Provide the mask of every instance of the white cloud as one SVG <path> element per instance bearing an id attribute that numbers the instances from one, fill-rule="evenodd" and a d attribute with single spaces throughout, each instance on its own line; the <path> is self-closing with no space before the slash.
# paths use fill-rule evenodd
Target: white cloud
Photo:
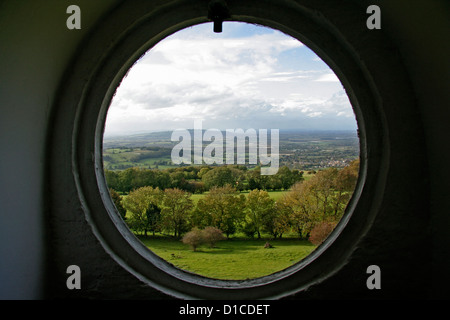
<path id="1" fill-rule="evenodd" d="M 163 40 L 152 49 L 131 69 L 119 88 L 108 112 L 107 133 L 116 133 L 120 131 L 171 130 L 182 127 L 193 127 L 193 119 L 203 119 L 205 126 L 222 129 L 235 127 L 290 128 L 295 124 L 302 125 L 304 119 L 318 119 L 315 125 L 319 126 L 321 118 L 330 116 L 341 117 L 348 116 L 352 111 L 346 95 L 335 95 L 343 89 L 338 79 L 330 69 L 319 69 L 297 70 L 291 67 L 291 61 L 283 59 L 283 53 L 299 51 L 304 47 L 300 42 L 279 32 L 266 32 L 232 38 L 219 37 L 209 30 L 206 34 L 193 27 Z M 311 62 L 317 57 L 310 57 Z"/>
<path id="2" fill-rule="evenodd" d="M 331 73 L 327 73 L 321 76 L 317 79 L 314 81 L 325 82 L 340 82 L 340 81 L 336 75 L 334 73 L 330 72 Z"/>

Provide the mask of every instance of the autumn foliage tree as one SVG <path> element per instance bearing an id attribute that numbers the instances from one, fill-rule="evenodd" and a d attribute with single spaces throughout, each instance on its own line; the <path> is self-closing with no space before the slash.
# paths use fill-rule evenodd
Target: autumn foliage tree
<path id="1" fill-rule="evenodd" d="M 195 227 L 190 231 L 185 234 L 182 239 L 182 242 L 190 246 L 194 252 L 198 247 L 203 244 L 208 244 L 212 248 L 215 246 L 216 242 L 226 239 L 223 235 L 221 230 L 214 227 L 209 226 L 202 230 L 198 229 L 200 228 Z"/>
<path id="2" fill-rule="evenodd" d="M 211 248 L 215 247 L 215 244 L 219 241 L 227 239 L 223 236 L 223 232 L 219 229 L 214 227 L 209 226 L 202 230 L 202 236 L 204 240 L 204 242 L 208 244 Z"/>
<path id="3" fill-rule="evenodd" d="M 200 246 L 204 241 L 203 237 L 202 232 L 201 230 L 195 227 L 190 231 L 185 234 L 182 239 L 183 243 L 188 245 L 193 249 L 191 250 L 196 251 L 198 246 Z"/>
<path id="4" fill-rule="evenodd" d="M 126 221 L 132 230 L 146 234 L 150 231 L 156 232 L 160 231 L 170 233 L 179 238 L 184 234 L 190 234 L 184 241 L 191 243 L 196 247 L 200 244 L 207 243 L 212 246 L 226 235 L 227 238 L 239 231 L 243 232 L 248 236 L 261 238 L 263 234 L 268 234 L 273 238 L 279 238 L 285 233 L 291 231 L 297 232 L 300 238 L 309 238 L 311 242 L 319 243 L 327 236 L 342 217 L 355 188 L 359 172 L 359 159 L 342 169 L 331 168 L 320 170 L 307 180 L 300 179 L 301 175 L 285 167 L 279 176 L 290 177 L 297 181 L 283 197 L 274 200 L 267 191 L 256 188 L 249 192 L 247 197 L 237 189 L 235 184 L 226 184 L 222 186 L 212 186 L 207 194 L 201 197 L 195 205 L 191 197 L 193 193 L 177 188 L 162 189 L 146 186 L 130 191 L 128 195 L 123 197 L 111 191 L 111 195 L 118 208 L 123 204 L 124 209 L 128 210 L 129 216 Z M 207 168 L 198 169 L 198 173 L 189 171 L 182 173 L 179 169 L 174 176 L 184 178 L 199 175 L 207 181 L 211 179 L 221 179 L 222 182 L 235 181 L 235 168 L 230 167 L 225 170 L 218 170 Z M 255 175 L 255 168 L 249 175 Z"/>
<path id="5" fill-rule="evenodd" d="M 313 228 L 310 233 L 309 240 L 312 244 L 316 245 L 320 245 L 330 234 L 334 229 L 337 223 L 335 222 L 322 221 L 322 222 L 317 223 Z"/>
<path id="6" fill-rule="evenodd" d="M 345 168 L 340 170 L 333 168 L 318 171 L 311 179 L 295 184 L 292 189 L 283 200 L 286 205 L 290 208 L 291 214 L 291 222 L 293 227 L 301 236 L 306 237 L 310 234 L 314 227 L 322 222 L 326 222 L 332 225 L 337 223 L 342 217 L 356 185 L 359 169 L 359 160 L 356 160 Z"/>

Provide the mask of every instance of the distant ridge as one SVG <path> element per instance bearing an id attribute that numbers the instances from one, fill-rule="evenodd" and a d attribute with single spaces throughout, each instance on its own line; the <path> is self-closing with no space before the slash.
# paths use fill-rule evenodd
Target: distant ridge
<path id="1" fill-rule="evenodd" d="M 169 140 L 174 130 L 169 131 L 156 131 L 152 132 L 132 133 L 128 133 L 112 135 L 104 136 L 104 140 L 109 141 L 107 140 L 138 139 L 146 139 L 148 138 L 153 140 L 157 139 L 166 138 Z M 336 130 L 314 129 L 279 129 L 280 134 L 300 133 L 305 134 L 324 134 L 326 135 L 336 133 L 356 133 L 356 130 L 349 130 L 351 129 L 343 130 Z M 192 133 L 195 129 L 186 129 Z M 225 130 L 221 130 L 224 135 Z M 206 128 L 201 131 L 206 131 Z"/>
<path id="2" fill-rule="evenodd" d="M 109 148 L 126 147 L 130 148 L 141 147 L 158 146 L 164 148 L 171 148 L 179 142 L 176 141 L 172 143 L 171 138 L 173 131 L 159 131 L 157 132 L 153 132 L 129 134 L 114 136 L 105 136 L 103 142 L 103 148 Z M 319 140 L 328 140 L 357 139 L 357 132 L 354 130 L 310 130 L 288 129 L 280 129 L 280 142 L 301 141 L 304 139 L 309 140 L 313 138 Z M 192 137 L 194 129 L 188 129 Z M 225 130 L 222 130 L 223 137 L 225 137 Z"/>

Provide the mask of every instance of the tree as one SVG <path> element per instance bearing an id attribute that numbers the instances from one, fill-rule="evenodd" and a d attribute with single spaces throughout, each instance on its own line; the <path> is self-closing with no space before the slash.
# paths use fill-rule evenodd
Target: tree
<path id="1" fill-rule="evenodd" d="M 184 172 L 180 171 L 176 170 L 178 171 L 174 171 L 169 174 L 171 182 L 171 187 L 174 188 L 180 189 L 184 189 L 187 183 Z"/>
<path id="2" fill-rule="evenodd" d="M 321 221 L 325 219 L 333 210 L 333 198 L 335 194 L 336 176 L 337 178 L 338 170 L 335 168 L 329 168 L 324 170 L 319 171 L 310 181 L 312 182 L 312 187 L 311 189 L 313 197 L 317 200 L 319 208 L 318 217 Z"/>
<path id="3" fill-rule="evenodd" d="M 170 188 L 171 184 L 171 181 L 170 176 L 168 172 L 164 171 L 157 170 L 156 173 L 156 178 L 155 176 L 156 181 L 155 181 L 157 188 L 158 186 L 161 190 L 165 190 L 166 188 Z"/>
<path id="4" fill-rule="evenodd" d="M 302 180 L 303 180 L 303 173 L 298 171 L 299 170 L 292 170 L 292 171 L 286 166 L 282 166 L 274 176 L 276 176 L 279 180 L 281 184 L 281 186 L 284 190 L 288 190 L 290 188 L 296 183 Z"/>
<path id="5" fill-rule="evenodd" d="M 187 231 L 187 226 L 191 211 L 193 207 L 193 203 L 191 198 L 191 194 L 177 188 L 169 188 L 164 191 L 164 195 L 163 204 L 161 212 L 161 222 L 164 229 L 174 233 L 174 237 L 180 237 L 183 232 Z"/>
<path id="6" fill-rule="evenodd" d="M 257 233 L 258 239 L 261 238 L 261 233 L 263 226 L 268 226 L 271 220 L 273 220 L 275 211 L 274 210 L 274 200 L 270 196 L 267 191 L 255 189 L 250 192 L 247 197 L 246 204 L 246 223 L 250 224 L 255 229 L 253 230 Z"/>
<path id="7" fill-rule="evenodd" d="M 357 160 L 343 169 L 330 168 L 317 172 L 313 177 L 306 181 L 296 183 L 292 188 L 291 192 L 284 198 L 285 204 L 291 209 L 291 223 L 301 236 L 307 236 L 315 226 L 322 222 L 337 223 L 342 217 L 346 207 L 355 187 L 359 170 L 359 161 Z"/>
<path id="8" fill-rule="evenodd" d="M 209 226 L 202 230 L 202 235 L 204 242 L 208 244 L 211 248 L 215 247 L 216 242 L 218 241 L 225 240 L 225 238 L 222 233 L 222 231 L 217 228 Z"/>
<path id="9" fill-rule="evenodd" d="M 248 189 L 251 190 L 258 189 L 262 189 L 262 185 L 260 179 L 260 168 L 258 167 L 253 170 L 248 171 L 247 173 Z"/>
<path id="10" fill-rule="evenodd" d="M 265 230 L 267 231 L 275 237 L 279 237 L 281 238 L 284 233 L 290 230 L 290 212 L 289 208 L 283 201 L 283 199 L 279 199 L 281 200 L 276 201 L 274 206 L 274 210 L 275 214 L 274 214 L 272 219 L 267 221 L 265 226 Z"/>
<path id="11" fill-rule="evenodd" d="M 347 166 L 338 172 L 335 183 L 335 189 L 336 191 L 334 203 L 334 216 L 338 217 L 338 216 L 342 215 L 352 195 L 357 183 L 359 172 L 359 159 L 353 161 Z"/>
<path id="12" fill-rule="evenodd" d="M 156 231 L 160 231 L 161 215 L 161 210 L 156 204 L 152 203 L 151 202 L 146 210 L 147 228 L 146 230 L 154 232 L 153 233 L 154 236 Z"/>
<path id="13" fill-rule="evenodd" d="M 104 171 L 107 184 L 110 189 L 118 190 L 122 191 L 120 188 L 119 175 L 117 172 L 105 169 Z"/>
<path id="14" fill-rule="evenodd" d="M 308 235 L 314 224 L 318 210 L 318 201 L 313 195 L 313 184 L 315 183 L 308 180 L 303 182 L 297 183 L 293 186 L 291 191 L 282 198 L 281 202 L 285 209 L 288 208 L 290 215 L 290 222 L 293 229 L 298 233 L 300 238 L 302 238 Z"/>
<path id="15" fill-rule="evenodd" d="M 109 190 L 111 198 L 112 199 L 115 206 L 121 217 L 125 220 L 126 218 L 126 214 L 127 210 L 123 207 L 122 202 L 122 198 L 114 189 L 110 188 Z"/>
<path id="16" fill-rule="evenodd" d="M 211 170 L 211 168 L 207 166 L 202 166 L 197 175 L 198 178 L 201 179 L 202 179 L 203 175 L 207 173 L 207 172 Z"/>
<path id="17" fill-rule="evenodd" d="M 196 251 L 197 247 L 201 245 L 204 241 L 203 235 L 201 230 L 197 228 L 193 228 L 192 230 L 188 232 L 183 236 L 182 241 L 185 244 L 189 245 L 192 249 L 194 251 Z"/>
<path id="18" fill-rule="evenodd" d="M 268 187 L 268 181 L 270 178 L 270 176 L 266 176 L 261 174 L 261 168 L 260 166 L 256 166 L 253 170 L 249 170 L 247 173 L 248 187 L 251 190 L 258 189 L 262 189 L 266 190 Z"/>
<path id="19" fill-rule="evenodd" d="M 268 189 L 275 190 L 281 190 L 283 187 L 283 182 L 281 178 L 278 174 L 276 174 L 268 176 L 266 185 L 265 189 L 268 190 Z"/>
<path id="20" fill-rule="evenodd" d="M 202 174 L 202 180 L 206 189 L 208 190 L 214 187 L 223 187 L 227 185 L 235 186 L 239 184 L 241 174 L 242 176 L 241 170 L 234 168 L 230 166 L 219 166 L 221 167 L 216 167 Z"/>
<path id="21" fill-rule="evenodd" d="M 320 245 L 330 234 L 334 229 L 337 223 L 335 222 L 330 222 L 324 221 L 315 225 L 315 226 L 311 231 L 309 238 L 309 240 L 312 244 L 316 245 Z"/>
<path id="22" fill-rule="evenodd" d="M 192 250 L 195 251 L 201 245 L 205 243 L 209 245 L 212 249 L 218 241 L 224 240 L 225 238 L 220 230 L 216 228 L 209 226 L 202 230 L 196 227 L 195 227 L 190 231 L 185 234 L 182 239 L 182 242 L 191 246 Z"/>
<path id="23" fill-rule="evenodd" d="M 123 192 L 129 192 L 134 189 L 136 189 L 144 185 L 139 186 L 136 182 L 136 178 L 138 169 L 133 167 L 134 168 L 129 168 L 119 172 L 119 180 L 118 185 L 119 183 L 118 189 Z"/>
<path id="24" fill-rule="evenodd" d="M 142 231 L 146 236 L 148 231 L 153 231 L 156 226 L 154 217 L 151 215 L 155 213 L 156 209 L 162 200 L 162 192 L 159 188 L 155 188 L 147 186 L 149 187 L 144 187 L 131 191 L 123 201 L 124 206 L 130 213 L 130 218 L 126 220 L 128 225 L 137 232 Z"/>
<path id="25" fill-rule="evenodd" d="M 210 191 L 204 198 L 199 200 L 197 204 L 196 217 L 196 221 L 202 220 L 210 226 L 213 226 L 219 229 L 226 234 L 227 237 L 236 232 L 238 227 L 243 219 L 244 215 L 245 201 L 245 196 L 238 193 L 235 188 L 234 188 L 229 185 L 222 187 L 213 187 Z"/>

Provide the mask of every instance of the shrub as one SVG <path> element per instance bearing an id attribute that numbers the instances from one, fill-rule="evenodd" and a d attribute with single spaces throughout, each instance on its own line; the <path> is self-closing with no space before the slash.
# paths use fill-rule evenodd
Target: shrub
<path id="1" fill-rule="evenodd" d="M 324 222 L 326 221 L 318 223 L 310 232 L 309 240 L 312 244 L 316 245 L 320 245 L 329 235 L 332 232 L 336 225 L 336 223 L 332 222 Z"/>
<path id="2" fill-rule="evenodd" d="M 225 236 L 223 236 L 222 231 L 217 228 L 213 227 L 206 227 L 202 232 L 203 239 L 205 243 L 209 244 L 210 247 L 214 247 L 216 242 L 222 240 L 226 240 Z"/>
<path id="3" fill-rule="evenodd" d="M 205 229 L 201 230 L 197 228 L 192 229 L 190 232 L 186 233 L 182 239 L 182 243 L 189 245 L 194 252 L 201 244 L 207 243 L 210 247 L 214 247 L 216 242 L 222 240 L 227 239 L 223 235 L 221 230 L 214 227 L 206 227 Z"/>
<path id="4" fill-rule="evenodd" d="M 197 247 L 201 245 L 204 241 L 204 239 L 202 231 L 197 228 L 192 229 L 192 230 L 185 234 L 182 240 L 183 243 L 188 245 L 193 249 L 191 250 L 196 251 Z"/>

